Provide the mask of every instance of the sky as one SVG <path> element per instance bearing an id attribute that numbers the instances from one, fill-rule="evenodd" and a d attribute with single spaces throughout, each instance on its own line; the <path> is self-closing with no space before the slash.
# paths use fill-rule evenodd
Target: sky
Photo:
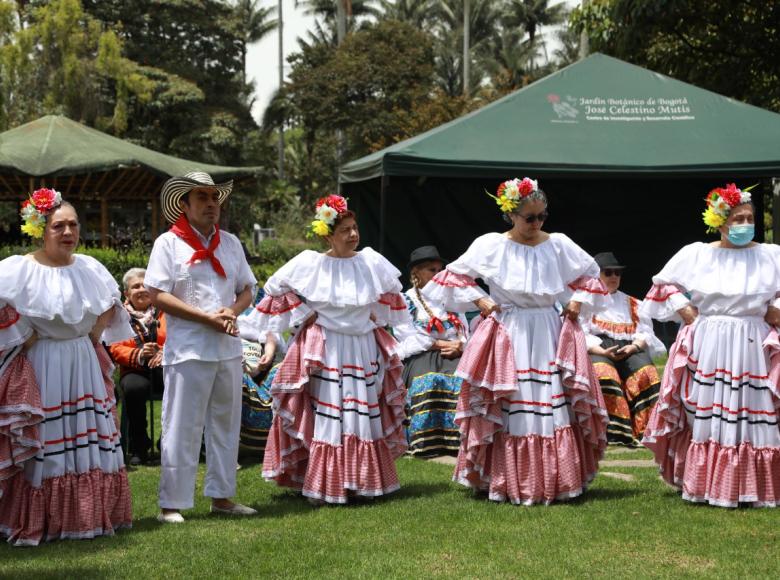
<path id="1" fill-rule="evenodd" d="M 255 81 L 255 102 L 253 108 L 253 114 L 259 123 L 264 110 L 278 87 L 278 32 L 274 31 L 257 43 L 250 45 L 247 55 L 247 76 Z M 298 50 L 297 38 L 306 36 L 307 31 L 312 28 L 315 21 L 314 17 L 305 15 L 302 8 L 295 8 L 295 0 L 282 0 L 282 4 L 284 20 L 284 34 L 283 43 L 286 56 Z M 259 4 L 264 7 L 278 6 L 278 0 L 264 0 Z M 563 0 L 570 8 L 579 4 L 579 0 Z M 554 46 L 549 44 L 548 51 L 554 50 Z M 285 68 L 290 68 L 285 59 Z"/>

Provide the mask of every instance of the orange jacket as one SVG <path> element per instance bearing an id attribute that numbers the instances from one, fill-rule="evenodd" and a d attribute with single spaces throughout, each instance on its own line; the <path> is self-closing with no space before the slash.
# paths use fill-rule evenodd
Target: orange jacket
<path id="1" fill-rule="evenodd" d="M 148 367 L 139 364 L 139 354 L 144 341 L 136 326 L 132 325 L 137 337 L 128 339 L 124 341 L 113 343 L 109 346 L 109 351 L 114 362 L 120 366 L 120 374 L 123 375 L 132 370 L 148 370 Z M 157 319 L 159 323 L 156 342 L 162 347 L 164 344 L 166 336 L 166 318 L 160 310 Z"/>

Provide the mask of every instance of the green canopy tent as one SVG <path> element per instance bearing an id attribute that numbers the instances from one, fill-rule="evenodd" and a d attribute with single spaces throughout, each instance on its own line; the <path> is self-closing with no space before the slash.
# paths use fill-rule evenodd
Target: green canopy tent
<path id="1" fill-rule="evenodd" d="M 75 204 L 84 223 L 91 225 L 92 235 L 106 245 L 118 226 L 117 222 L 130 220 L 138 229 L 144 229 L 154 237 L 160 228 L 159 193 L 163 182 L 170 177 L 198 169 L 209 173 L 217 182 L 232 179 L 239 182 L 252 180 L 264 170 L 259 167 L 236 167 L 212 165 L 166 155 L 111 136 L 62 116 L 49 115 L 0 134 L 0 201 L 21 200 L 37 187 L 46 186 L 59 190 L 64 198 Z"/>
<path id="2" fill-rule="evenodd" d="M 434 242 L 445 257 L 456 258 L 479 233 L 504 229 L 497 206 L 486 194 L 507 178 L 529 176 L 537 179 L 550 197 L 550 217 L 545 229 L 566 233 L 591 253 L 612 250 L 630 267 L 623 288 L 643 296 L 652 275 L 685 243 L 704 238 L 703 199 L 711 188 L 732 181 L 744 186 L 760 181 L 754 197 L 760 217 L 770 177 L 780 175 L 780 115 L 745 104 L 601 54 L 595 54 L 461 118 L 342 166 L 339 182 L 361 220 L 363 243 L 380 248 L 396 265 L 403 265 L 413 247 Z"/>

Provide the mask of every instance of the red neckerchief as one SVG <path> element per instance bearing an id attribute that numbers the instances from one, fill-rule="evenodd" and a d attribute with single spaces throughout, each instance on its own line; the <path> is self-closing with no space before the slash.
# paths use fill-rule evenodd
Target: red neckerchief
<path id="1" fill-rule="evenodd" d="M 190 265 L 198 261 L 209 259 L 217 275 L 226 278 L 226 274 L 219 260 L 214 254 L 220 243 L 220 233 L 219 226 L 215 224 L 215 231 L 208 248 L 205 247 L 186 218 L 183 212 L 169 230 L 195 250 L 192 256 L 188 262 Z"/>
<path id="2" fill-rule="evenodd" d="M 429 334 L 432 330 L 434 328 L 440 332 L 440 333 L 444 333 L 444 328 L 441 319 L 435 316 L 431 316 L 426 329 Z M 450 312 L 448 314 L 448 319 L 449 321 L 457 331 L 461 330 L 463 325 L 457 315 Z"/>

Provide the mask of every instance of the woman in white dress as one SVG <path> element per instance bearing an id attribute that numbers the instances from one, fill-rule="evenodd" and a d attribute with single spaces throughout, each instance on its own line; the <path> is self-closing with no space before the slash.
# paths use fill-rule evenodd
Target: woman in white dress
<path id="1" fill-rule="evenodd" d="M 590 365 L 584 335 L 577 322 L 581 303 L 595 304 L 607 293 L 598 278 L 599 269 L 592 257 L 563 234 L 548 234 L 541 229 L 547 215 L 546 197 L 535 181 L 525 177 L 501 183 L 496 200 L 513 227 L 506 233 L 488 233 L 476 239 L 467 251 L 428 283 L 423 294 L 449 310 L 469 310 L 476 306 L 489 315 L 470 337 L 456 374 L 463 379 L 456 417 L 462 439 L 453 480 L 487 493 L 490 500 L 521 504 L 548 503 L 581 495 L 595 475 L 606 444 L 607 417 L 601 392 Z M 489 296 L 474 282 L 479 277 L 489 286 Z M 558 301 L 565 303 L 563 324 L 555 305 Z"/>
<path id="2" fill-rule="evenodd" d="M 371 248 L 356 251 L 359 241 L 357 221 L 341 196 L 332 195 L 319 200 L 312 232 L 325 238 L 331 248 L 325 253 L 306 250 L 279 269 L 265 284 L 266 295 L 245 323 L 255 325 L 260 339 L 267 332 L 299 327 L 272 384 L 274 417 L 264 456 L 263 476 L 281 485 L 299 489 L 313 503 L 346 504 L 350 495 L 377 497 L 399 489 L 394 460 L 406 450 L 404 430 L 404 390 L 401 377 L 402 365 L 397 353 L 398 343 L 382 328 L 387 325 L 412 326 L 398 279 L 400 272 Z"/>
<path id="3" fill-rule="evenodd" d="M 612 252 L 604 252 L 593 256 L 600 268 L 600 278 L 609 293 L 600 312 L 594 314 L 584 307 L 582 325 L 595 371 L 600 383 L 609 417 L 607 436 L 609 444 L 620 444 L 633 447 L 639 445 L 652 410 L 657 400 L 660 384 L 660 378 L 652 358 L 666 354 L 664 344 L 655 336 L 650 316 L 638 314 L 642 301 L 630 296 L 619 290 L 624 269 Z"/>
<path id="4" fill-rule="evenodd" d="M 780 324 L 778 293 L 780 289 L 780 247 L 753 242 L 755 213 L 749 193 L 732 184 L 709 192 L 704 219 L 709 231 L 720 233 L 720 240 L 712 243 L 696 242 L 682 248 L 653 279 L 653 284 L 640 311 L 659 320 L 682 320 L 683 324 L 670 351 L 658 401 L 642 442 L 653 451 L 664 480 L 681 490 L 683 499 L 725 507 L 750 506 L 775 507 L 780 500 L 780 433 L 777 414 L 780 407 L 780 344 L 775 326 Z"/>
<path id="5" fill-rule="evenodd" d="M 94 538 L 131 525 L 131 501 L 115 417 L 110 358 L 99 341 L 112 342 L 133 336 L 117 283 L 100 263 L 88 256 L 73 254 L 80 234 L 76 210 L 52 190 L 37 190 L 23 208 L 24 231 L 43 240 L 42 248 L 25 256 L 13 256 L 0 262 L 0 305 L 5 313 L 5 323 L 0 331 L 0 350 L 15 360 L 7 363 L 0 381 L 0 519 L 0 534 L 16 545 L 34 545 L 47 540 Z M 27 425 L 26 435 L 22 435 L 15 425 Z M 35 373 L 24 373 L 27 363 Z"/>

